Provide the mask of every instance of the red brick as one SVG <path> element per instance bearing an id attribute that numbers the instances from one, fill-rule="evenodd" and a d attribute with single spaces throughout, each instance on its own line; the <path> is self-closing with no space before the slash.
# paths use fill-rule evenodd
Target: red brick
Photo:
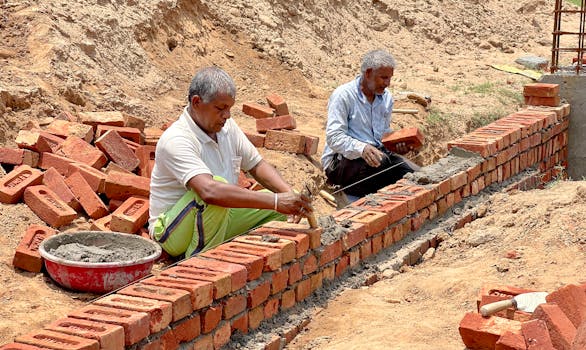
<path id="1" fill-rule="evenodd" d="M 194 315 L 196 316 L 186 318 L 175 323 L 171 325 L 173 335 L 175 339 L 175 343 L 180 344 L 178 343 L 188 342 L 193 340 L 199 336 L 201 331 L 201 322 L 200 315 Z"/>
<path id="2" fill-rule="evenodd" d="M 141 145 L 134 151 L 139 161 L 139 170 L 138 174 L 141 176 L 150 178 L 153 168 L 153 162 L 155 158 L 155 153 L 156 147 L 149 145 Z"/>
<path id="3" fill-rule="evenodd" d="M 349 259 L 349 254 L 345 254 L 347 255 L 342 256 L 335 266 L 335 277 L 339 277 L 345 272 L 349 265 L 350 260 Z"/>
<path id="4" fill-rule="evenodd" d="M 267 319 L 271 318 L 276 315 L 279 309 L 279 305 L 280 301 L 278 297 L 275 297 L 270 299 L 265 303 L 264 308 L 264 318 Z"/>
<path id="5" fill-rule="evenodd" d="M 276 271 L 272 273 L 271 280 L 271 295 L 273 295 L 283 290 L 288 286 L 289 276 L 289 269 L 281 269 L 278 271 Z"/>
<path id="6" fill-rule="evenodd" d="M 380 196 L 374 201 L 368 201 L 366 196 L 353 203 L 352 205 L 367 210 L 373 211 L 382 212 L 386 213 L 388 220 L 388 225 L 396 222 L 408 215 L 409 211 L 408 205 L 407 201 L 386 199 L 387 197 L 381 194 L 377 194 Z M 376 194 L 375 193 L 374 197 L 378 195 Z"/>
<path id="7" fill-rule="evenodd" d="M 11 344 L 6 344 L 2 346 L 0 346 L 0 350 L 45 350 L 49 348 L 40 348 L 32 345 L 21 343 L 9 343 Z"/>
<path id="8" fill-rule="evenodd" d="M 522 334 L 525 340 L 527 346 L 527 350 L 554 350 L 554 349 L 547 326 L 545 322 L 541 320 L 530 320 L 522 323 Z"/>
<path id="9" fill-rule="evenodd" d="M 188 315 L 193 311 L 191 301 L 190 293 L 184 290 L 167 288 L 140 283 L 136 283 L 120 290 L 117 294 L 121 294 L 146 298 L 170 302 L 173 307 L 173 321 L 176 321 Z"/>
<path id="10" fill-rule="evenodd" d="M 586 322 L 581 324 L 577 330 L 577 333 L 572 344 L 572 350 L 575 350 L 586 349 Z"/>
<path id="11" fill-rule="evenodd" d="M 486 158 L 496 153 L 497 151 L 496 143 L 487 141 L 469 140 L 465 138 L 461 138 L 456 140 L 448 142 L 447 146 L 449 151 L 450 150 L 455 147 L 463 149 L 471 152 L 480 154 L 482 157 Z"/>
<path id="12" fill-rule="evenodd" d="M 86 164 L 76 162 L 68 165 L 67 176 L 71 175 L 75 172 L 79 172 L 90 186 L 94 192 L 99 193 L 104 193 L 105 189 L 105 183 L 107 174 Z"/>
<path id="13" fill-rule="evenodd" d="M 367 228 L 367 238 L 375 234 L 383 231 L 388 225 L 388 216 L 384 213 L 372 211 L 364 211 L 352 217 L 352 221 L 354 221 L 366 224 Z"/>
<path id="14" fill-rule="evenodd" d="M 316 273 L 310 276 L 310 287 L 311 293 L 315 292 L 316 290 L 321 288 L 323 284 L 323 279 L 321 271 Z"/>
<path id="15" fill-rule="evenodd" d="M 302 269 L 301 268 L 301 263 L 297 262 L 292 264 L 289 267 L 289 285 L 293 285 L 303 277 Z"/>
<path id="16" fill-rule="evenodd" d="M 255 147 L 260 148 L 264 147 L 264 146 L 266 135 L 258 133 L 251 132 L 247 132 L 245 131 L 244 133 L 248 139 Z"/>
<path id="17" fill-rule="evenodd" d="M 46 152 L 53 153 L 57 150 L 59 146 L 64 140 L 57 136 L 38 130 L 20 130 L 15 140 L 15 141 L 19 148 L 28 149 L 39 153 Z"/>
<path id="18" fill-rule="evenodd" d="M 360 260 L 365 260 L 372 255 L 372 245 L 370 241 L 368 241 L 363 243 L 359 246 L 360 256 Z"/>
<path id="19" fill-rule="evenodd" d="M 557 304 L 540 304 L 535 310 L 533 314 L 533 318 L 543 320 L 546 324 L 553 344 L 555 349 L 571 349 L 572 342 L 576 335 L 576 328 L 558 305 Z"/>
<path id="20" fill-rule="evenodd" d="M 187 266 L 176 266 L 163 270 L 161 273 L 162 276 L 168 276 L 209 282 L 213 284 L 213 293 L 214 299 L 219 299 L 227 295 L 231 292 L 231 277 L 229 273 L 198 268 Z"/>
<path id="21" fill-rule="evenodd" d="M 315 249 L 315 253 L 318 258 L 318 265 L 321 267 L 334 260 L 341 256 L 343 251 L 342 242 L 341 240 L 337 240 L 327 245 Z"/>
<path id="22" fill-rule="evenodd" d="M 463 342 L 469 349 L 494 349 L 497 341 L 504 332 L 508 331 L 514 334 L 521 334 L 521 322 L 498 317 L 483 318 L 480 314 L 468 312 L 461 321 L 459 327 L 459 331 Z"/>
<path id="23" fill-rule="evenodd" d="M 7 175 L 0 179 L 0 202 L 12 204 L 20 202 L 27 187 L 41 184 L 43 179 L 43 173 L 37 169 L 32 168 L 27 165 L 22 165 L 15 168 L 9 173 Z"/>
<path id="24" fill-rule="evenodd" d="M 148 222 L 149 214 L 149 199 L 142 197 L 132 196 L 125 201 L 120 207 L 113 212 L 110 227 L 113 231 L 129 233 L 135 233 Z"/>
<path id="25" fill-rule="evenodd" d="M 131 127 L 123 127 L 104 125 L 97 125 L 95 135 L 96 140 L 105 133 L 109 131 L 114 131 L 118 134 L 123 138 L 131 141 L 135 143 L 140 144 L 144 143 L 143 136 L 140 129 Z"/>
<path id="26" fill-rule="evenodd" d="M 92 304 L 106 307 L 147 313 L 149 317 L 150 332 L 155 333 L 161 331 L 171 323 L 173 315 L 172 314 L 172 304 L 169 302 L 159 300 L 136 297 L 118 294 L 112 294 L 96 300 Z"/>
<path id="27" fill-rule="evenodd" d="M 266 344 L 263 350 L 277 350 L 281 349 L 282 345 L 282 340 L 280 336 L 279 335 L 275 335 L 271 337 L 271 338 Z"/>
<path id="28" fill-rule="evenodd" d="M 524 96 L 547 97 L 554 97 L 559 95 L 560 89 L 559 84 L 537 83 L 529 83 L 524 86 L 523 92 Z"/>
<path id="29" fill-rule="evenodd" d="M 261 133 L 265 133 L 270 130 L 279 130 L 283 129 L 292 130 L 296 128 L 296 122 L 292 115 L 283 115 L 275 117 L 268 118 L 256 119 L 256 128 L 257 132 Z M 305 149 L 305 139 L 303 135 L 301 135 L 304 142 L 303 149 Z M 268 134 L 265 140 L 265 146 L 269 136 Z M 295 152 L 298 153 L 304 153 L 302 152 Z"/>
<path id="30" fill-rule="evenodd" d="M 234 333 L 238 330 L 240 333 L 247 334 L 248 332 L 248 312 L 244 311 L 242 314 L 238 315 L 231 320 L 231 325 L 232 333 Z"/>
<path id="31" fill-rule="evenodd" d="M 111 218 L 112 220 L 112 215 L 108 215 L 103 217 L 96 220 L 93 220 L 91 224 L 91 230 L 106 232 L 112 232 L 114 231 L 110 228 Z"/>
<path id="32" fill-rule="evenodd" d="M 213 338 L 211 334 L 206 334 L 208 335 L 202 335 L 196 339 L 193 345 L 193 349 L 202 350 L 214 350 Z"/>
<path id="33" fill-rule="evenodd" d="M 382 142 L 387 149 L 393 152 L 396 152 L 396 144 L 403 142 L 414 149 L 418 149 L 422 146 L 424 141 L 424 137 L 418 128 L 414 127 L 410 128 L 405 128 L 397 130 L 383 137 Z"/>
<path id="34" fill-rule="evenodd" d="M 221 348 L 229 342 L 231 334 L 231 327 L 229 322 L 222 322 L 216 329 L 213 334 L 213 341 L 214 347 L 215 349 L 219 349 Z"/>
<path id="35" fill-rule="evenodd" d="M 496 343 L 495 350 L 527 350 L 525 340 L 521 334 L 516 334 L 506 331 L 501 336 Z"/>
<path id="36" fill-rule="evenodd" d="M 311 293 L 311 281 L 309 278 L 302 280 L 295 286 L 296 299 L 297 303 L 303 300 L 308 297 Z"/>
<path id="37" fill-rule="evenodd" d="M 308 135 L 304 135 L 305 141 L 305 148 L 303 153 L 308 156 L 314 155 L 317 153 L 319 145 L 319 137 Z"/>
<path id="38" fill-rule="evenodd" d="M 39 153 L 25 149 L 14 148 L 0 147 L 0 163 L 4 164 L 19 165 L 27 165 L 33 168 L 37 167 L 39 159 Z"/>
<path id="39" fill-rule="evenodd" d="M 383 248 L 383 236 L 381 235 L 376 236 L 372 237 L 371 241 L 372 245 L 372 250 L 373 254 L 378 254 Z"/>
<path id="40" fill-rule="evenodd" d="M 65 182 L 81 205 L 86 213 L 93 219 L 98 219 L 109 214 L 108 208 L 106 206 L 100 198 L 92 189 L 83 176 L 79 172 L 75 172 L 66 178 L 65 177 Z"/>
<path id="41" fill-rule="evenodd" d="M 286 290 L 282 293 L 281 298 L 281 308 L 283 309 L 287 309 L 292 307 L 295 305 L 296 299 L 295 291 L 290 289 L 291 290 Z"/>
<path id="42" fill-rule="evenodd" d="M 202 333 L 206 334 L 211 332 L 217 327 L 220 322 L 222 318 L 222 305 L 213 305 L 208 308 L 204 310 L 202 310 L 200 314 L 201 316 Z"/>
<path id="43" fill-rule="evenodd" d="M 163 132 L 163 130 L 156 128 L 151 127 L 149 128 L 145 128 L 144 130 L 144 134 L 145 138 L 144 139 L 144 143 L 147 145 L 151 145 L 156 146 L 157 143 L 161 136 Z"/>
<path id="44" fill-rule="evenodd" d="M 82 112 L 78 113 L 79 120 L 81 123 L 90 125 L 95 128 L 99 125 L 104 125 L 117 126 L 122 127 L 126 125 L 126 121 L 122 112 L 116 111 L 102 111 L 100 112 Z"/>
<path id="45" fill-rule="evenodd" d="M 298 154 L 304 153 L 305 147 L 305 136 L 297 133 L 285 132 L 277 130 L 268 130 L 267 133 L 264 147 L 268 149 L 293 153 Z"/>
<path id="46" fill-rule="evenodd" d="M 155 276 L 140 281 L 145 284 L 176 289 L 181 289 L 190 293 L 191 302 L 193 310 L 198 310 L 211 304 L 213 300 L 213 285 L 211 282 L 177 277 L 175 276 Z"/>
<path id="47" fill-rule="evenodd" d="M 200 257 L 204 257 L 218 260 L 241 265 L 245 266 L 247 273 L 247 280 L 250 281 L 258 279 L 261 275 L 263 270 L 264 263 L 261 257 L 245 254 L 216 249 L 212 249 L 203 253 L 199 254 Z"/>
<path id="48" fill-rule="evenodd" d="M 47 186 L 42 185 L 28 187 L 24 193 L 24 201 L 35 214 L 44 221 L 53 227 L 57 228 L 68 224 L 77 217 L 77 213 L 64 202 L 52 191 Z"/>
<path id="49" fill-rule="evenodd" d="M 222 303 L 223 307 L 223 319 L 230 319 L 240 313 L 246 310 L 247 303 L 247 299 L 245 295 L 237 294 L 223 299 Z"/>
<path id="50" fill-rule="evenodd" d="M 272 108 L 268 107 L 252 102 L 248 102 L 243 104 L 242 110 L 244 114 L 254 117 L 255 119 L 270 118 L 275 116 L 275 112 Z"/>
<path id="51" fill-rule="evenodd" d="M 97 340 L 84 338 L 49 330 L 41 330 L 16 337 L 16 341 L 19 342 L 37 346 L 50 349 L 63 350 L 73 349 L 78 350 L 97 350 L 101 349 Z"/>
<path id="52" fill-rule="evenodd" d="M 248 308 L 251 309 L 256 307 L 260 305 L 270 297 L 271 285 L 270 281 L 259 280 L 254 283 L 248 287 L 248 292 L 247 296 Z"/>
<path id="53" fill-rule="evenodd" d="M 306 254 L 309 247 L 309 238 L 308 234 L 291 231 L 284 230 L 280 229 L 261 226 L 250 232 L 249 231 L 249 235 L 256 235 L 270 239 L 277 238 L 291 241 L 295 243 L 295 248 L 296 258 L 300 258 Z"/>
<path id="54" fill-rule="evenodd" d="M 129 147 L 121 136 L 115 130 L 110 130 L 106 132 L 95 141 L 95 145 L 111 160 L 125 169 L 129 171 L 134 171 L 138 166 L 140 162 L 133 150 Z"/>
<path id="55" fill-rule="evenodd" d="M 580 286 L 569 284 L 549 294 L 546 298 L 547 302 L 557 304 L 577 329 L 582 323 L 586 321 L 586 295 Z"/>
<path id="56" fill-rule="evenodd" d="M 80 204 L 65 182 L 63 177 L 56 169 L 51 167 L 45 172 L 43 177 L 42 184 L 46 186 L 58 195 L 58 197 L 66 203 L 72 208 L 77 211 L 81 209 L 81 205 Z"/>
<path id="57" fill-rule="evenodd" d="M 285 344 L 288 344 L 292 342 L 299 333 L 300 330 L 299 329 L 297 325 L 295 325 L 289 329 L 285 331 L 284 331 L 282 335 L 285 340 Z"/>
<path id="58" fill-rule="evenodd" d="M 149 335 L 149 316 L 145 313 L 106 307 L 91 304 L 80 309 L 71 312 L 68 316 L 74 318 L 113 324 L 122 326 L 124 329 L 125 345 L 129 346 L 138 342 Z"/>
<path id="59" fill-rule="evenodd" d="M 89 143 L 93 141 L 93 130 L 91 126 L 75 122 L 64 120 L 55 119 L 46 127 L 45 132 L 64 138 L 66 138 L 69 136 L 75 136 L 80 138 Z"/>
<path id="60" fill-rule="evenodd" d="M 75 136 L 69 136 L 66 140 L 62 142 L 58 149 L 55 153 L 69 158 L 75 161 L 87 164 L 97 169 L 99 169 L 107 163 L 107 158 L 101 151 L 80 138 Z"/>
<path id="61" fill-rule="evenodd" d="M 112 172 L 107 175 L 105 186 L 105 193 L 108 198 L 115 199 L 125 199 L 134 195 L 136 196 L 149 197 L 150 189 L 150 179 L 132 174 L 125 174 L 117 172 Z"/>
<path id="62" fill-rule="evenodd" d="M 42 169 L 48 169 L 52 167 L 56 169 L 62 176 L 66 176 L 68 173 L 69 164 L 76 163 L 76 161 L 66 157 L 51 153 L 43 152 L 40 156 L 40 160 L 38 166 Z"/>
<path id="63" fill-rule="evenodd" d="M 343 222 L 341 225 L 345 231 L 341 236 L 342 246 L 343 251 L 346 251 L 362 242 L 367 236 L 368 231 L 368 227 L 366 224 L 359 222 L 352 222 L 348 224 Z M 386 219 L 387 217 L 385 213 L 376 213 L 382 215 Z"/>
<path id="64" fill-rule="evenodd" d="M 271 248 L 280 250 L 281 260 L 281 264 L 283 265 L 288 263 L 295 259 L 296 255 L 295 244 L 294 242 L 276 237 L 274 239 L 266 238 L 256 235 L 244 235 L 236 238 L 232 241 L 236 242 Z"/>
<path id="65" fill-rule="evenodd" d="M 282 230 L 291 231 L 308 235 L 309 239 L 309 248 L 314 249 L 321 245 L 321 238 L 322 228 L 311 228 L 304 224 L 299 224 L 291 223 L 283 221 L 273 221 L 263 225 L 263 227 L 274 228 Z"/>
<path id="66" fill-rule="evenodd" d="M 229 273 L 231 277 L 231 291 L 234 292 L 244 287 L 247 280 L 247 271 L 245 266 L 228 262 L 208 259 L 203 259 L 199 257 L 193 257 L 179 263 L 179 266 L 187 266 L 214 271 Z"/>
<path id="67" fill-rule="evenodd" d="M 268 95 L 267 94 L 266 98 L 268 105 L 273 109 L 274 109 L 277 116 L 280 116 L 289 114 L 289 110 L 286 102 L 283 97 L 275 93 L 272 93 Z"/>
<path id="68" fill-rule="evenodd" d="M 56 234 L 57 231 L 45 226 L 33 224 L 27 228 L 24 236 L 20 241 L 16 249 L 12 264 L 14 266 L 27 271 L 34 272 L 40 272 L 43 266 L 43 261 L 39 251 L 39 247 L 42 241 Z"/>
<path id="69" fill-rule="evenodd" d="M 300 259 L 300 263 L 302 267 L 302 271 L 303 275 L 307 275 L 311 274 L 316 271 L 318 267 L 317 263 L 317 259 L 315 255 L 311 253 L 309 253 L 304 257 Z"/>
<path id="70" fill-rule="evenodd" d="M 264 320 L 264 310 L 263 306 L 259 306 L 253 309 L 252 309 L 248 312 L 249 324 L 249 329 L 255 329 L 259 327 L 261 322 Z"/>

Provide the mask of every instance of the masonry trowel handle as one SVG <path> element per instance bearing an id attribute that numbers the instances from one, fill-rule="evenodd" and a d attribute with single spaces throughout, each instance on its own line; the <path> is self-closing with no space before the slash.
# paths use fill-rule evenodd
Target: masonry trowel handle
<path id="1" fill-rule="evenodd" d="M 510 307 L 516 307 L 515 302 L 513 298 L 509 299 L 500 301 L 484 305 L 480 308 L 480 312 L 483 317 L 487 317 L 499 311 L 506 309 Z"/>

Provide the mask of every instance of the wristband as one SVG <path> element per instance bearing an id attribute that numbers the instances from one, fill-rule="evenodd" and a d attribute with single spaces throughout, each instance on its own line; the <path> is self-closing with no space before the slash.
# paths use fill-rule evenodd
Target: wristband
<path id="1" fill-rule="evenodd" d="M 274 211 L 277 211 L 278 207 L 278 196 L 276 192 L 274 195 Z"/>

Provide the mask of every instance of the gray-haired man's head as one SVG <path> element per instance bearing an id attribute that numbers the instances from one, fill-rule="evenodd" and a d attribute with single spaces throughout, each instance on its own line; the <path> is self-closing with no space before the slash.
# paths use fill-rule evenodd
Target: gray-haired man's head
<path id="1" fill-rule="evenodd" d="M 196 95 L 200 97 L 204 103 L 208 103 L 212 100 L 219 94 L 228 94 L 234 99 L 236 95 L 236 88 L 233 79 L 223 70 L 217 67 L 212 66 L 210 67 L 202 68 L 196 73 L 191 82 L 188 95 L 188 101 L 190 104 L 192 97 Z"/>
<path id="2" fill-rule="evenodd" d="M 370 51 L 363 56 L 361 67 L 361 73 L 363 74 L 369 69 L 375 70 L 384 67 L 389 67 L 394 69 L 396 67 L 396 63 L 394 58 L 391 54 L 384 50 L 376 50 Z"/>

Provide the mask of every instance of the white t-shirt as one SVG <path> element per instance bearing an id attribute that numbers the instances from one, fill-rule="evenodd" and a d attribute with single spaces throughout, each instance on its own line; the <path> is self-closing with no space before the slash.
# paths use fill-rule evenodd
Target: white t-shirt
<path id="1" fill-rule="evenodd" d="M 228 119 L 221 131 L 217 133 L 217 143 L 206 134 L 192 119 L 186 107 L 179 119 L 175 122 L 163 133 L 156 146 L 155 163 L 151 176 L 150 192 L 149 229 L 152 230 L 157 217 L 162 213 L 169 209 L 186 193 L 189 180 L 195 176 L 202 174 L 219 175 L 232 184 L 237 184 L 240 170 L 248 171 L 257 165 L 262 159 L 257 150 L 248 139 L 232 118 Z"/>

